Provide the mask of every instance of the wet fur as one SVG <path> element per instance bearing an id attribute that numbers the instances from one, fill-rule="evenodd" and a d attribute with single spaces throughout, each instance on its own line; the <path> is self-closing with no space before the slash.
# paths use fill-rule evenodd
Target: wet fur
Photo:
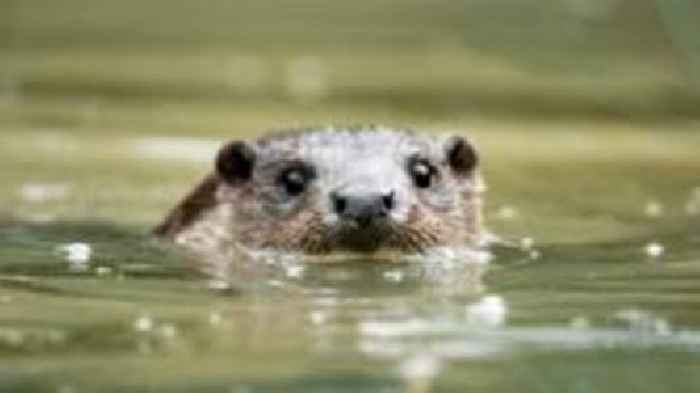
<path id="1" fill-rule="evenodd" d="M 348 129 L 316 129 L 294 130 L 273 134 L 250 143 L 257 152 L 254 174 L 249 181 L 233 184 L 216 171 L 208 176 L 178 204 L 155 230 L 156 234 L 174 239 L 179 243 L 198 249 L 209 248 L 220 249 L 234 241 L 252 249 L 271 249 L 297 251 L 309 254 L 326 254 L 353 242 L 347 237 L 359 235 L 328 222 L 327 194 L 344 176 L 358 168 L 371 172 L 369 178 L 384 177 L 403 192 L 404 204 L 400 222 L 393 222 L 383 227 L 373 229 L 376 233 L 363 234 L 368 250 L 387 249 L 410 253 L 421 252 L 432 247 L 476 244 L 481 234 L 481 196 L 483 186 L 477 167 L 463 173 L 449 167 L 444 148 L 449 138 L 444 136 L 426 136 L 405 130 L 368 127 Z M 287 200 L 279 194 L 273 179 L 283 166 L 308 160 L 322 171 L 315 185 L 298 198 Z M 420 154 L 430 159 L 440 170 L 436 186 L 429 190 L 414 189 L 403 178 L 401 162 L 412 154 Z M 369 161 L 367 169 L 362 168 L 362 159 Z M 371 244 L 373 238 L 382 244 Z"/>

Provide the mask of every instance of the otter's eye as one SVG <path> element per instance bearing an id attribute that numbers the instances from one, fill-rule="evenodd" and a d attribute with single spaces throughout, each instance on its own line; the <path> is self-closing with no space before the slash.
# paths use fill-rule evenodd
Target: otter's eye
<path id="1" fill-rule="evenodd" d="M 416 160 L 411 164 L 410 168 L 410 172 L 413 178 L 415 185 L 420 188 L 427 188 L 431 186 L 435 174 L 435 170 L 429 163 L 420 160 Z"/>
<path id="2" fill-rule="evenodd" d="M 296 196 L 304 192 L 310 179 L 312 177 L 310 172 L 304 168 L 292 168 L 282 172 L 280 180 L 281 184 L 289 195 Z"/>

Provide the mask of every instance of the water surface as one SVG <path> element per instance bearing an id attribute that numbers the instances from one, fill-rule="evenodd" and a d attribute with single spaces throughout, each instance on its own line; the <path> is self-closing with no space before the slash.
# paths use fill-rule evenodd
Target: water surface
<path id="1" fill-rule="evenodd" d="M 0 390 L 11 392 L 329 392 L 457 392 L 473 390 L 547 392 L 692 392 L 700 389 L 700 224 L 695 207 L 700 205 L 697 175 L 700 163 L 693 153 L 698 141 L 696 135 L 679 130 L 675 138 L 665 139 L 633 130 L 618 131 L 613 139 L 605 133 L 565 134 L 541 129 L 539 145 L 526 153 L 516 149 L 523 139 L 495 124 L 474 133 L 484 151 L 486 176 L 490 186 L 487 209 L 488 226 L 511 244 L 492 248 L 494 257 L 484 272 L 470 264 L 386 264 L 357 261 L 342 264 L 265 266 L 264 273 L 238 281 L 242 284 L 229 289 L 195 271 L 188 256 L 170 245 L 150 238 L 148 228 L 208 165 L 203 153 L 216 147 L 217 133 L 197 144 L 190 139 L 158 139 L 103 133 L 99 139 L 73 132 L 40 130 L 3 134 L 4 217 L 0 229 Z M 172 157 L 143 153 L 148 143 L 163 146 L 192 146 L 190 155 Z M 35 154 L 31 161 L 21 159 L 20 148 L 32 148 Z M 105 139 L 121 149 L 103 149 Z"/>

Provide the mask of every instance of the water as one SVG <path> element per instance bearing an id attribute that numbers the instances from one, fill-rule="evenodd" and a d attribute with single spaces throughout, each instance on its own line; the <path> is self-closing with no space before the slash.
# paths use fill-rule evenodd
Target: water
<path id="1" fill-rule="evenodd" d="M 0 344 L 2 392 L 87 392 L 91 391 L 180 392 L 444 392 L 473 390 L 553 392 L 694 391 L 700 387 L 697 365 L 700 360 L 699 259 L 697 222 L 687 222 L 687 232 L 656 233 L 654 242 L 639 238 L 585 244 L 541 243 L 526 235 L 508 246 L 493 246 L 494 259 L 488 264 L 427 262 L 383 263 L 360 261 L 329 265 L 260 263 L 261 269 L 248 276 L 246 285 L 218 287 L 189 267 L 192 260 L 169 245 L 154 241 L 139 230 L 105 224 L 57 223 L 34 224 L 7 220 L 0 230 L 3 245 L 0 281 Z M 530 257 L 534 249 L 541 254 L 536 260 Z"/>
<path id="2" fill-rule="evenodd" d="M 26 128 L 1 134 L 3 199 L 0 232 L 0 391 L 17 392 L 366 392 L 440 392 L 486 390 L 509 392 L 695 392 L 700 386 L 697 368 L 700 358 L 700 221 L 687 207 L 698 202 L 698 135 L 679 126 L 674 138 L 661 138 L 622 125 L 596 124 L 610 133 L 561 133 L 558 125 L 545 123 L 489 124 L 470 132 L 482 149 L 487 191 L 486 221 L 496 240 L 490 259 L 439 253 L 428 261 L 410 259 L 402 263 L 356 260 L 324 265 L 259 253 L 260 263 L 242 264 L 230 281 L 204 276 L 195 267 L 201 265 L 171 244 L 153 240 L 147 232 L 207 169 L 205 151 L 231 134 L 150 136 L 140 133 Z M 525 153 L 517 147 L 532 139 L 540 142 Z M 150 154 L 176 146 L 178 154 Z M 206 118 L 219 116 L 218 108 L 208 108 Z M 102 112 L 113 115 L 119 109 L 105 105 Z M 34 151 L 29 162 L 23 152 Z"/>
<path id="3" fill-rule="evenodd" d="M 699 392 L 700 386 L 700 148 L 698 91 L 690 48 L 698 23 L 689 1 L 645 2 L 595 0 L 470 2 L 278 2 L 274 5 L 213 0 L 200 7 L 191 2 L 10 1 L 9 12 L 0 12 L 0 254 L 0 392 L 84 393 L 89 392 L 346 393 L 513 392 L 542 393 Z M 459 260 L 391 264 L 357 260 L 341 264 L 317 265 L 292 260 L 239 269 L 231 281 L 201 275 L 191 257 L 147 234 L 171 205 L 210 169 L 214 153 L 223 140 L 251 137 L 268 128 L 330 124 L 373 123 L 455 131 L 473 137 L 480 150 L 486 182 L 486 224 L 506 245 L 494 246 L 489 264 L 466 264 Z"/>

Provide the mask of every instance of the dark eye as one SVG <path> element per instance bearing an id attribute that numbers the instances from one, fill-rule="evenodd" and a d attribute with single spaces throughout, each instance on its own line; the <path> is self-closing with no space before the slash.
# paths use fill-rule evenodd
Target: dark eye
<path id="1" fill-rule="evenodd" d="M 420 188 L 427 188 L 431 186 L 436 170 L 428 162 L 421 160 L 414 160 L 410 166 L 410 173 L 413 178 L 415 185 Z"/>
<path id="2" fill-rule="evenodd" d="M 291 168 L 282 172 L 280 179 L 281 184 L 289 195 L 296 196 L 304 192 L 311 178 L 313 177 L 311 171 L 306 168 Z"/>

